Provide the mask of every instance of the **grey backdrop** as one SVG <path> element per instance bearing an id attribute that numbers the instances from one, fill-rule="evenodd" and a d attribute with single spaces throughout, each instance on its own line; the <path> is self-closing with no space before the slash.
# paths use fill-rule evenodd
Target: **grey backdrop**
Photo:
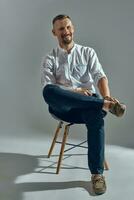
<path id="1" fill-rule="evenodd" d="M 75 0 L 15 0 L 0 0 L 0 131 L 1 137 L 24 137 L 43 136 L 43 134 L 52 134 L 52 131 L 56 124 L 47 111 L 47 107 L 43 101 L 40 80 L 40 63 L 42 58 L 51 48 L 57 44 L 51 33 L 51 21 L 54 16 L 60 13 L 66 13 L 72 17 L 75 28 L 75 42 L 88 46 L 94 47 L 99 57 L 101 63 L 108 77 L 112 94 L 120 100 L 126 103 L 127 107 L 127 112 L 124 118 L 119 119 L 109 114 L 106 120 L 106 143 L 134 147 L 134 111 L 133 102 L 134 96 L 133 91 L 134 79 L 133 75 L 134 71 L 133 63 L 134 55 L 134 0 Z M 78 125 L 73 129 L 74 132 L 73 137 L 81 137 L 86 130 L 84 126 Z"/>

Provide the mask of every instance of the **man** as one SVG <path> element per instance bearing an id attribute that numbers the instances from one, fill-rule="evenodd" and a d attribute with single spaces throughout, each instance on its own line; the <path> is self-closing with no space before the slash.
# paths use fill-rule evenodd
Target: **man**
<path id="1" fill-rule="evenodd" d="M 81 123 L 85 124 L 87 128 L 88 148 L 88 163 L 92 176 L 91 178 L 93 186 L 94 192 L 97 194 L 103 194 L 106 190 L 106 186 L 105 177 L 103 176 L 104 148 L 104 117 L 108 111 L 117 116 L 120 117 L 124 114 L 126 108 L 124 104 L 120 104 L 118 100 L 112 97 L 111 97 L 109 88 L 108 84 L 108 80 L 104 72 L 94 49 L 76 44 L 73 39 L 74 29 L 72 22 L 70 17 L 66 15 L 57 15 L 53 20 L 53 27 L 52 31 L 53 35 L 57 38 L 58 42 L 58 47 L 54 49 L 43 59 L 41 67 L 41 80 L 43 88 L 43 95 L 44 99 L 49 106 L 49 112 L 53 114 L 59 118 L 66 121 L 76 123 Z M 100 94 L 103 97 L 101 98 L 97 95 L 95 90 L 94 83 L 98 87 Z"/>

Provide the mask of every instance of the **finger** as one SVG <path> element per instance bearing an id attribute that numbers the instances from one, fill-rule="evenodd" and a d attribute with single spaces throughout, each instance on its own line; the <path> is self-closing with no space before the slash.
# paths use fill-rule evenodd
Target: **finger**
<path id="1" fill-rule="evenodd" d="M 89 96 L 89 95 L 85 90 L 84 95 Z"/>
<path id="2" fill-rule="evenodd" d="M 118 102 L 119 104 L 119 102 L 120 101 L 115 98 L 113 98 L 114 102 Z"/>
<path id="3" fill-rule="evenodd" d="M 87 93 L 90 97 L 92 95 L 91 91 L 87 89 L 86 90 Z"/>
<path id="4" fill-rule="evenodd" d="M 88 95 L 91 96 L 92 96 L 92 93 L 89 91 L 87 91 Z"/>

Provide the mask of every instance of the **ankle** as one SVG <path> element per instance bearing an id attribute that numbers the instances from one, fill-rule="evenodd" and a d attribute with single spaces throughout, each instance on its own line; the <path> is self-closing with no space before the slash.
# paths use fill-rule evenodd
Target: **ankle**
<path id="1" fill-rule="evenodd" d="M 97 176 L 103 176 L 103 174 L 92 174 L 92 177 Z"/>

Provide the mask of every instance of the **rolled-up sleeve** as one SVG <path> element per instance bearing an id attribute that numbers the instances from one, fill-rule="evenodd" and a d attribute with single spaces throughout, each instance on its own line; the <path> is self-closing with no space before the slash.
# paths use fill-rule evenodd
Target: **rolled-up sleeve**
<path id="1" fill-rule="evenodd" d="M 97 56 L 96 52 L 95 52 L 93 48 L 90 53 L 89 66 L 90 72 L 93 79 L 96 85 L 97 85 L 99 80 L 103 77 L 106 77 L 107 78 L 105 73 L 104 72 L 102 67 Z"/>
<path id="2" fill-rule="evenodd" d="M 48 56 L 46 56 L 42 59 L 41 66 L 41 84 L 43 88 L 48 84 L 55 84 L 56 82 L 54 75 L 54 67 L 53 60 L 52 56 L 46 55 Z"/>

